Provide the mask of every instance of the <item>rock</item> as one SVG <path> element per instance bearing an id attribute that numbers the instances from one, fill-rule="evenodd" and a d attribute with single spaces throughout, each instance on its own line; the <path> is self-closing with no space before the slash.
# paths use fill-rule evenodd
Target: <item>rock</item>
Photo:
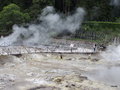
<path id="1" fill-rule="evenodd" d="M 61 83 L 64 79 L 65 78 L 60 76 L 53 79 L 53 81 L 57 83 Z"/>
<path id="2" fill-rule="evenodd" d="M 91 53 L 88 57 L 88 59 L 91 59 Z"/>
<path id="3" fill-rule="evenodd" d="M 60 88 L 48 86 L 38 86 L 40 87 L 36 87 L 28 89 L 29 90 L 62 90 Z"/>
<path id="4" fill-rule="evenodd" d="M 71 86 L 77 86 L 75 84 L 71 84 Z"/>
<path id="5" fill-rule="evenodd" d="M 33 76 L 36 75 L 32 72 L 26 74 L 29 76 Z"/>
<path id="6" fill-rule="evenodd" d="M 88 77 L 77 75 L 67 75 L 66 77 L 65 75 L 65 80 L 76 82 L 81 82 L 88 79 L 86 78 Z"/>
<path id="7" fill-rule="evenodd" d="M 91 59 L 91 61 L 96 62 L 100 60 L 95 58 L 93 59 Z"/>
<path id="8" fill-rule="evenodd" d="M 73 59 L 71 58 L 67 58 L 69 59 L 65 59 L 71 61 Z"/>
<path id="9" fill-rule="evenodd" d="M 82 81 L 89 79 L 85 76 L 81 76 L 79 77 L 81 82 Z"/>
<path id="10" fill-rule="evenodd" d="M 116 85 L 111 85 L 111 87 L 119 87 Z"/>

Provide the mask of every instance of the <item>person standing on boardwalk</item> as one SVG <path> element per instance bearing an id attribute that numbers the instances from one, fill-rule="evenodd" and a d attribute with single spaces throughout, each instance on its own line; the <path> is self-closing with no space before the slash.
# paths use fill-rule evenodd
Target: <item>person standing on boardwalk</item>
<path id="1" fill-rule="evenodd" d="M 94 44 L 93 47 L 94 52 L 96 52 L 97 46 L 97 44 Z"/>
<path id="2" fill-rule="evenodd" d="M 73 42 L 71 45 L 70 43 L 71 52 L 72 54 L 72 50 L 74 46 Z"/>

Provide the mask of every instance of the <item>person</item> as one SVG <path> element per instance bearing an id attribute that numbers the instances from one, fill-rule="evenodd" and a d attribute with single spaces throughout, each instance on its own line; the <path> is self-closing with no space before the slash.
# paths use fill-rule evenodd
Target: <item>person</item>
<path id="1" fill-rule="evenodd" d="M 63 57 L 61 53 L 60 55 L 60 59 L 63 59 Z"/>
<path id="2" fill-rule="evenodd" d="M 5 37 L 1 36 L 1 40 L 2 39 Z"/>
<path id="3" fill-rule="evenodd" d="M 72 49 L 74 46 L 74 44 L 70 44 L 71 52 L 72 54 Z"/>
<path id="4" fill-rule="evenodd" d="M 97 46 L 95 43 L 93 47 L 95 53 Z"/>

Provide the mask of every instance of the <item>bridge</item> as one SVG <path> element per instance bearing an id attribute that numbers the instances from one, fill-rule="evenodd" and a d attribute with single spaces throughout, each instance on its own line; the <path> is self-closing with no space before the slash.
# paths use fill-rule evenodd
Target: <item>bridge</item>
<path id="1" fill-rule="evenodd" d="M 70 46 L 70 44 L 66 44 L 62 43 L 63 44 L 58 43 L 48 44 L 42 44 L 37 46 L 23 45 L 18 44 L 18 45 L 16 44 L 12 45 L 11 43 L 7 43 L 3 42 L 4 43 L 0 44 L 0 55 L 13 55 L 28 54 L 43 53 L 51 53 L 66 54 L 94 54 L 99 52 L 97 49 L 96 52 L 93 50 L 93 46 L 85 46 L 85 44 L 83 45 L 84 44 L 75 45 L 71 44 Z M 90 48 L 87 48 L 88 47 Z"/>
<path id="2" fill-rule="evenodd" d="M 85 48 L 79 48 L 81 47 L 78 48 L 74 47 L 72 48 L 68 47 L 60 48 L 59 46 L 53 47 L 55 46 L 51 47 L 53 46 L 44 46 L 42 45 L 38 47 L 37 45 L 37 47 L 33 46 L 33 47 L 28 46 L 24 46 L 20 45 L 22 46 L 0 46 L 0 55 L 15 55 L 24 54 L 28 54 L 43 53 L 51 53 L 66 54 L 91 54 L 98 53 L 93 51 L 93 50 Z"/>

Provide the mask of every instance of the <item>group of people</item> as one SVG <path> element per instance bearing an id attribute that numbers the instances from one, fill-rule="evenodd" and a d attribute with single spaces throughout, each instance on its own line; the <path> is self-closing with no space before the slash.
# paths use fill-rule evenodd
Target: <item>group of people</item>
<path id="1" fill-rule="evenodd" d="M 95 42 L 93 45 L 93 50 L 95 53 L 98 49 L 98 46 L 102 51 L 106 49 L 106 46 L 102 44 L 101 45 L 97 45 Z M 72 44 L 74 43 L 70 44 L 71 52 L 71 54 L 74 47 L 74 44 Z M 61 53 L 60 55 L 60 59 L 63 59 L 63 55 Z"/>
<path id="2" fill-rule="evenodd" d="M 95 53 L 98 49 L 102 51 L 106 49 L 106 46 L 102 44 L 101 45 L 97 45 L 95 42 L 93 45 L 93 50 Z M 70 44 L 71 51 L 71 53 L 74 46 L 74 44 Z"/>

